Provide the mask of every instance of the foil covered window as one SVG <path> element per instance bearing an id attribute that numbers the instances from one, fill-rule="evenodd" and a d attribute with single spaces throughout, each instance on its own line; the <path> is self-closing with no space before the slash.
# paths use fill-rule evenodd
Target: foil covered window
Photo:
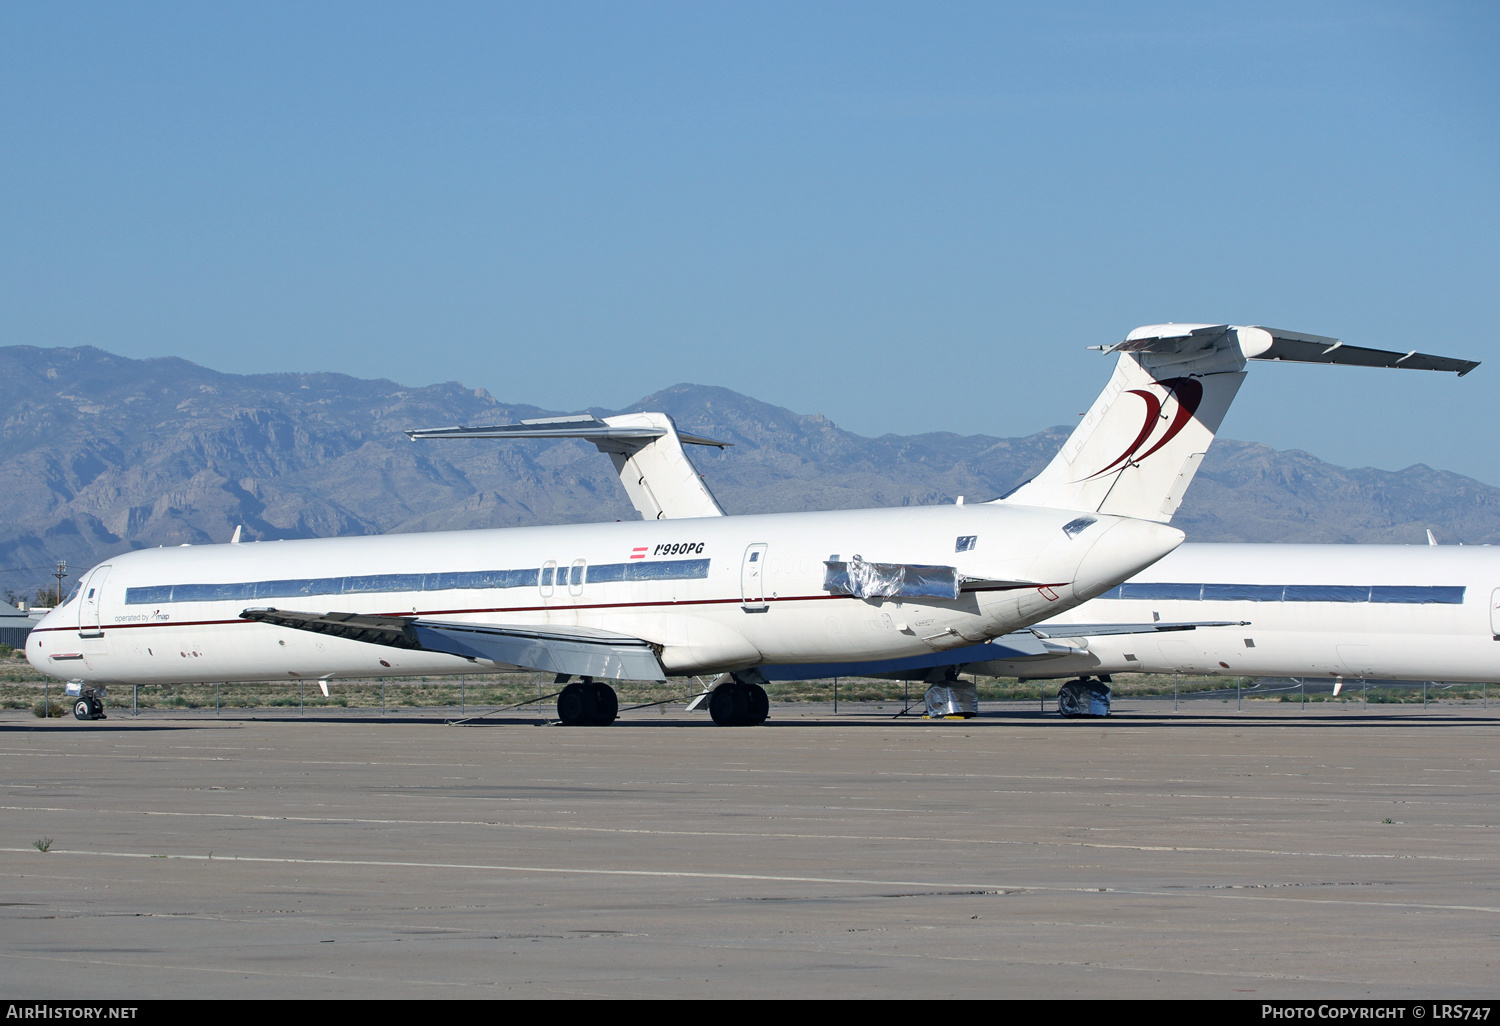
<path id="1" fill-rule="evenodd" d="M 857 555 L 847 562 L 833 560 L 825 561 L 824 589 L 835 594 L 845 594 L 861 598 L 928 598 L 954 600 L 960 596 L 960 578 L 955 567 L 869 562 Z"/>
<path id="2" fill-rule="evenodd" d="M 1075 537 L 1092 525 L 1097 522 L 1097 518 L 1090 516 L 1082 516 L 1072 520 L 1063 526 L 1062 530 L 1069 537 Z"/>

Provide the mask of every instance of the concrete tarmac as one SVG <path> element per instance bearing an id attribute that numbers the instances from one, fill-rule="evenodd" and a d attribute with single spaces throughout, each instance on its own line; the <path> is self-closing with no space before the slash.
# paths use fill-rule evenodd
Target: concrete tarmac
<path id="1" fill-rule="evenodd" d="M 704 714 L 639 709 L 609 728 L 564 728 L 513 712 L 461 727 L 446 724 L 457 712 L 163 713 L 88 723 L 1 713 L 0 990 L 4 998 L 957 997 L 1493 999 L 1500 934 L 1500 714 L 1475 707 L 1307 707 L 1136 709 L 1107 720 L 1064 721 L 1021 703 L 966 721 L 893 720 L 885 707 L 775 706 L 764 728 L 714 728 Z"/>

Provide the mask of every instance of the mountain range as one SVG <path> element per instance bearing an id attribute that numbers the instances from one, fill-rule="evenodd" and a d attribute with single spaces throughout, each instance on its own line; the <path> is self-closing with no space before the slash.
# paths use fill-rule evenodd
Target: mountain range
<path id="1" fill-rule="evenodd" d="M 247 540 L 542 524 L 636 518 L 608 460 L 587 442 L 408 441 L 404 428 L 505 423 L 562 412 L 498 400 L 485 390 L 454 383 L 414 387 L 332 373 L 239 375 L 218 372 L 179 358 L 132 360 L 93 347 L 0 347 L 0 590 L 35 588 L 58 558 L 80 568 L 133 547 L 224 542 L 240 524 Z M 978 501 L 1003 494 L 1038 471 L 1055 454 L 1069 429 L 1061 426 L 1019 438 L 944 433 L 868 438 L 843 430 L 823 415 L 796 413 L 720 387 L 678 384 L 643 398 L 620 413 L 656 409 L 671 414 L 683 430 L 734 443 L 728 450 L 690 447 L 690 454 L 728 513 L 749 513 Z M 1492 543 L 1500 539 L 1500 488 L 1419 464 L 1397 472 L 1336 467 L 1308 453 L 1221 438 L 1214 443 L 1174 522 L 1194 541 L 1423 542 L 1429 528 L 1444 542 Z"/>

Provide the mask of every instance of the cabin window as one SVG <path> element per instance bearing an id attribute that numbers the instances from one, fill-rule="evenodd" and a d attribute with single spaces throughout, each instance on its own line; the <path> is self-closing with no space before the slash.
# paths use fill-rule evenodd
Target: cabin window
<path id="1" fill-rule="evenodd" d="M 956 540 L 955 552 L 964 552 L 973 550 L 977 542 L 977 536 L 959 536 Z"/>
<path id="2" fill-rule="evenodd" d="M 558 569 L 554 561 L 541 568 L 435 572 L 426 574 L 385 574 L 324 578 L 207 584 L 201 583 L 131 587 L 125 590 L 126 605 L 159 605 L 171 602 L 249 601 L 314 596 L 467 590 L 497 590 L 568 585 L 570 568 Z M 709 558 L 591 565 L 587 570 L 587 580 L 597 583 L 611 581 L 700 579 L 708 577 Z M 93 596 L 79 585 L 67 601 L 71 602 L 80 595 Z"/>

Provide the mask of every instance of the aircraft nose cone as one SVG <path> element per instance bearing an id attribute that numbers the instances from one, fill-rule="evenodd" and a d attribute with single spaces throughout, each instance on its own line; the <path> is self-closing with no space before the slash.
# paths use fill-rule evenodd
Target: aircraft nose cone
<path id="1" fill-rule="evenodd" d="M 24 644 L 24 652 L 28 663 L 37 671 L 44 674 L 48 673 L 42 651 L 37 645 L 35 637 L 28 635 Z M 49 624 L 54 618 L 52 613 L 48 613 L 33 627 L 33 632 Z"/>
<path id="2" fill-rule="evenodd" d="M 1075 576 L 1074 591 L 1081 598 L 1091 598 L 1131 577 L 1175 549 L 1186 538 L 1182 531 L 1165 525 L 1141 520 L 1121 519 L 1102 534 L 1081 560 Z"/>

